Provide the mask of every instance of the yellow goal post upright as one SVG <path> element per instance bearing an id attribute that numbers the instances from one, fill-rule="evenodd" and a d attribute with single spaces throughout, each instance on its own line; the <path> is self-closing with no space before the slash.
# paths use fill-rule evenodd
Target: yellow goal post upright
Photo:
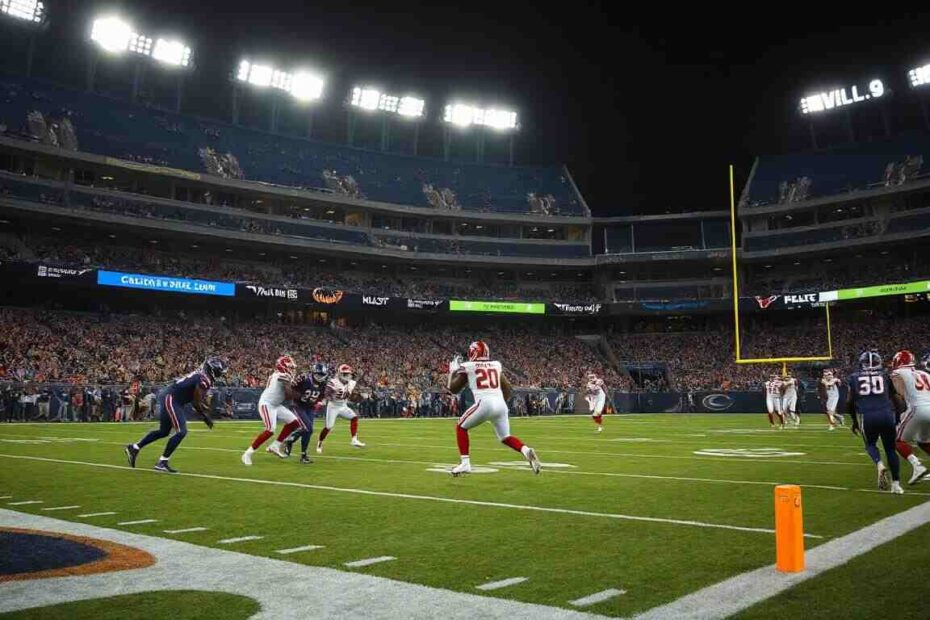
<path id="1" fill-rule="evenodd" d="M 833 359 L 833 350 L 830 306 L 828 302 L 824 304 L 826 320 L 826 335 L 828 352 L 827 356 L 817 356 L 809 357 L 793 356 L 766 358 L 743 358 L 741 349 L 739 298 L 739 283 L 737 249 L 736 230 L 737 223 L 734 178 L 734 168 L 731 163 L 729 171 L 731 242 L 733 311 L 734 321 L 734 331 L 735 363 L 740 364 L 782 364 L 782 375 L 787 374 L 787 363 L 829 361 Z"/>

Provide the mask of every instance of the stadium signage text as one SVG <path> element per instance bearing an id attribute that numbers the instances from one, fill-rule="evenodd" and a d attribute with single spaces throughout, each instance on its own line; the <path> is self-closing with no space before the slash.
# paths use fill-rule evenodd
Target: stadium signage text
<path id="1" fill-rule="evenodd" d="M 37 277 L 56 278 L 64 278 L 80 276 L 94 270 L 90 269 L 81 269 L 61 267 L 46 265 L 39 265 L 37 269 Z"/>
<path id="2" fill-rule="evenodd" d="M 596 303 L 577 305 L 564 303 L 552 303 L 560 312 L 571 314 L 599 314 L 604 304 Z"/>
<path id="3" fill-rule="evenodd" d="M 390 298 L 388 297 L 383 297 L 363 296 L 362 301 L 363 305 L 380 306 L 386 306 Z"/>
<path id="4" fill-rule="evenodd" d="M 807 294 L 794 295 L 788 294 L 784 295 L 784 300 L 786 304 L 813 304 L 819 301 L 819 293 L 811 293 Z"/>
<path id="5" fill-rule="evenodd" d="M 407 308 L 410 309 L 431 310 L 438 309 L 444 302 L 444 300 L 427 300 L 407 299 Z"/>
<path id="6" fill-rule="evenodd" d="M 449 311 L 509 313 L 524 314 L 545 314 L 545 303 L 539 303 L 508 302 L 494 301 L 475 301 L 449 300 Z"/>
<path id="7" fill-rule="evenodd" d="M 297 300 L 298 296 L 298 292 L 297 289 L 288 289 L 273 287 L 267 287 L 251 285 L 246 285 L 245 288 L 251 291 L 256 297 L 268 297 L 292 300 Z"/>
<path id="8" fill-rule="evenodd" d="M 170 292 L 222 296 L 235 296 L 235 284 L 226 282 L 210 281 L 164 276 L 134 274 L 101 270 L 97 274 L 97 285 Z"/>
<path id="9" fill-rule="evenodd" d="M 879 79 L 873 79 L 868 84 L 866 94 L 860 94 L 858 85 L 854 85 L 809 95 L 801 99 L 800 106 L 802 114 L 820 113 L 863 102 L 868 100 L 881 98 L 885 93 L 884 83 Z"/>

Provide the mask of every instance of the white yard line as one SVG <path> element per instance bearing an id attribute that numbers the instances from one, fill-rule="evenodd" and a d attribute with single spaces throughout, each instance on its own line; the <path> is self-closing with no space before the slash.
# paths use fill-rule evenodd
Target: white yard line
<path id="1" fill-rule="evenodd" d="M 586 607 L 606 601 L 626 593 L 626 591 L 621 589 L 608 589 L 575 600 L 569 601 L 569 604 L 578 607 Z"/>
<path id="2" fill-rule="evenodd" d="M 156 519 L 144 519 L 140 520 L 136 520 L 130 521 L 118 522 L 117 525 L 121 526 L 142 524 L 155 523 L 159 521 Z"/>
<path id="3" fill-rule="evenodd" d="M 25 500 L 27 501 L 22 501 L 10 502 L 6 505 L 13 506 L 20 506 L 27 505 L 40 504 L 44 502 L 41 500 Z"/>
<path id="4" fill-rule="evenodd" d="M 256 484 L 290 487 L 360 495 L 477 506 L 535 512 L 559 514 L 661 524 L 768 534 L 775 534 L 773 529 L 666 518 L 587 511 L 571 509 L 505 503 L 390 492 L 283 481 L 222 476 L 209 474 L 181 473 L 178 476 Z M 0 454 L 1 458 L 6 458 L 77 465 L 99 468 L 123 470 L 137 475 L 147 473 L 158 474 L 153 470 L 132 468 L 118 465 L 19 455 Z M 807 533 L 805 537 L 818 539 L 824 536 Z"/>
<path id="5" fill-rule="evenodd" d="M 210 528 L 202 527 L 191 527 L 189 528 L 178 529 L 170 530 L 164 530 L 163 529 L 164 533 L 173 534 L 185 533 L 206 531 Z"/>
<path id="6" fill-rule="evenodd" d="M 0 496 L 0 500 L 11 499 L 15 496 L 10 495 L 6 495 L 4 496 Z"/>
<path id="7" fill-rule="evenodd" d="M 76 509 L 82 507 L 79 505 L 70 505 L 68 506 L 62 506 L 42 508 L 41 511 L 54 511 L 67 510 Z"/>
<path id="8" fill-rule="evenodd" d="M 290 548 L 286 549 L 276 550 L 276 553 L 284 555 L 288 555 L 301 552 L 314 550 L 324 548 L 324 546 L 320 545 L 305 545 L 305 546 Z"/>
<path id="9" fill-rule="evenodd" d="M 263 539 L 265 536 L 253 535 L 249 535 L 247 536 L 237 537 L 219 540 L 216 544 L 234 544 L 236 543 Z"/>
<path id="10" fill-rule="evenodd" d="M 376 564 L 394 560 L 397 558 L 393 556 L 381 556 L 349 562 L 344 563 L 344 566 L 354 568 L 364 567 Z"/>
<path id="11" fill-rule="evenodd" d="M 523 583 L 529 579 L 525 577 L 514 577 L 506 579 L 486 583 L 476 586 L 476 589 L 484 591 L 491 591 Z"/>
<path id="12" fill-rule="evenodd" d="M 77 517 L 82 518 L 87 518 L 101 516 L 114 515 L 118 512 L 108 511 L 107 512 L 103 512 L 89 513 L 77 515 Z"/>
<path id="13" fill-rule="evenodd" d="M 660 620 L 682 618 L 722 619 L 731 616 L 833 568 L 840 566 L 861 555 L 930 522 L 930 501 L 881 520 L 859 530 L 820 545 L 805 553 L 806 570 L 799 573 L 780 573 L 772 565 L 741 574 L 683 597 L 671 603 L 652 609 L 636 617 L 642 620 Z"/>

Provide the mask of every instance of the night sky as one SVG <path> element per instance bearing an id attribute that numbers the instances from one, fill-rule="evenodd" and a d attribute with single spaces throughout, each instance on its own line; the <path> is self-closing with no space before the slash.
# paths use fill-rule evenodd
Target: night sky
<path id="1" fill-rule="evenodd" d="M 567 164 L 596 216 L 722 208 L 726 207 L 726 164 L 733 161 L 744 178 L 756 154 L 803 149 L 806 129 L 797 112 L 797 100 L 813 88 L 864 82 L 875 72 L 902 82 L 905 68 L 930 61 L 930 12 L 895 6 L 894 17 L 883 18 L 880 5 L 849 13 L 804 4 L 746 5 L 742 15 L 729 15 L 707 3 L 682 10 L 659 4 L 631 9 L 627 3 L 578 1 L 568 3 L 464 2 L 457 8 L 442 6 L 450 3 L 394 1 L 378 3 L 282 0 L 141 0 L 119 3 L 49 0 L 50 34 L 68 30 L 55 17 L 68 10 L 80 22 L 102 7 L 121 7 L 121 13 L 156 32 L 176 32 L 190 41 L 196 55 L 198 88 L 189 88 L 191 111 L 205 114 L 228 85 L 228 73 L 242 55 L 265 53 L 285 66 L 302 60 L 327 72 L 330 98 L 322 106 L 339 109 L 339 99 L 356 83 L 373 82 L 394 90 L 419 92 L 433 111 L 453 97 L 512 106 L 520 113 L 522 126 L 517 145 L 518 162 Z"/>

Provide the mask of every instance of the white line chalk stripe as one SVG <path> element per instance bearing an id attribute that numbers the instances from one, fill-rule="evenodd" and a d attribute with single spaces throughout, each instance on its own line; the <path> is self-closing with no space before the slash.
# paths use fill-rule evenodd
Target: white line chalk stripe
<path id="1" fill-rule="evenodd" d="M 517 510 L 634 521 L 705 528 L 771 534 L 775 534 L 772 529 L 645 516 L 606 513 L 549 507 L 545 507 L 421 495 L 329 486 L 285 481 L 250 478 L 229 477 L 209 474 L 181 473 L 177 476 L 194 477 L 198 478 L 319 490 L 370 496 L 395 498 L 510 509 Z M 79 465 L 109 469 L 119 469 L 139 475 L 146 473 L 157 474 L 154 470 L 131 468 L 127 466 L 18 455 L 0 454 L 4 458 Z M 805 533 L 805 537 L 818 539 L 824 536 Z"/>
<path id="2" fill-rule="evenodd" d="M 25 500 L 27 501 L 8 502 L 8 505 L 13 506 L 20 506 L 25 505 L 40 504 L 44 502 L 41 500 Z"/>
<path id="3" fill-rule="evenodd" d="M 255 540 L 259 540 L 264 538 L 264 536 L 250 535 L 246 536 L 224 539 L 217 541 L 217 544 L 231 544 Z"/>
<path id="4" fill-rule="evenodd" d="M 82 507 L 79 505 L 70 505 L 68 506 L 47 507 L 40 510 L 45 511 L 54 511 L 67 510 L 76 509 Z"/>
<path id="5" fill-rule="evenodd" d="M 151 523 L 155 523 L 159 521 L 156 519 L 144 519 L 142 520 L 126 521 L 117 523 L 117 525 L 123 526 L 128 525 L 146 524 Z"/>
<path id="6" fill-rule="evenodd" d="M 490 582 L 476 586 L 476 589 L 484 591 L 490 591 L 515 585 L 522 583 L 529 579 L 525 577 L 514 577 L 498 581 Z"/>
<path id="7" fill-rule="evenodd" d="M 930 522 L 930 501 L 881 520 L 859 530 L 817 546 L 805 554 L 806 570 L 800 573 L 780 573 L 772 565 L 741 574 L 683 597 L 673 602 L 647 611 L 635 618 L 642 620 L 652 620 L 699 617 L 703 619 L 712 619 L 729 617 L 837 566 L 845 564 L 854 558 Z"/>
<path id="8" fill-rule="evenodd" d="M 87 514 L 76 515 L 80 518 L 85 518 L 101 516 L 114 515 L 118 512 L 108 511 L 107 512 L 85 513 Z"/>
<path id="9" fill-rule="evenodd" d="M 381 556 L 377 557 L 344 563 L 344 566 L 352 568 L 364 567 L 375 564 L 395 560 L 395 556 Z"/>
<path id="10" fill-rule="evenodd" d="M 0 500 L 11 499 L 15 496 L 10 495 L 6 495 L 4 496 L 0 496 Z"/>
<path id="11" fill-rule="evenodd" d="M 295 553 L 314 550 L 325 547 L 321 545 L 304 545 L 306 546 L 277 550 L 276 549 L 276 553 L 284 555 L 287 555 Z"/>
<path id="12" fill-rule="evenodd" d="M 626 590 L 616 589 L 609 589 L 570 601 L 569 604 L 578 607 L 584 607 L 603 602 L 621 595 L 625 594 Z"/>
<path id="13" fill-rule="evenodd" d="M 164 533 L 173 534 L 185 533 L 194 532 L 206 531 L 210 528 L 202 527 L 191 527 L 189 528 L 178 529 L 170 530 L 164 530 Z"/>

